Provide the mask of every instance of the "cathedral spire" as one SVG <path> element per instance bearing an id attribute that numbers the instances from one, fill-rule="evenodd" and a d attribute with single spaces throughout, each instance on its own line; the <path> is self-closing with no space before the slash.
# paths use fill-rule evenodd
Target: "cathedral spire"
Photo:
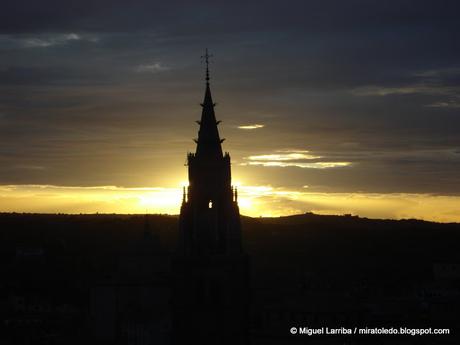
<path id="1" fill-rule="evenodd" d="M 240 345 L 249 343 L 249 297 L 250 285 L 249 278 L 250 270 L 249 259 L 242 247 L 241 224 L 236 194 L 232 199 L 230 154 L 223 155 L 209 82 L 209 54 L 206 49 L 204 57 L 206 63 L 205 88 L 201 120 L 197 121 L 200 127 L 198 135 L 196 153 L 187 153 L 188 187 L 184 189 L 179 221 L 179 238 L 177 251 L 172 261 L 172 344 L 179 345 L 201 344 L 206 345 Z M 225 334 L 218 332 L 222 328 Z"/>
<path id="2" fill-rule="evenodd" d="M 222 157 L 222 151 L 221 142 L 224 141 L 220 139 L 217 126 L 220 121 L 216 121 L 214 109 L 215 104 L 212 99 L 209 80 L 209 58 L 213 56 L 209 54 L 206 48 L 205 55 L 201 56 L 205 59 L 206 67 L 206 85 L 204 99 L 203 103 L 201 103 L 202 109 L 202 113 L 201 120 L 197 122 L 200 126 L 197 142 L 197 147 L 196 154 L 199 156 L 205 156 L 217 158 Z"/>

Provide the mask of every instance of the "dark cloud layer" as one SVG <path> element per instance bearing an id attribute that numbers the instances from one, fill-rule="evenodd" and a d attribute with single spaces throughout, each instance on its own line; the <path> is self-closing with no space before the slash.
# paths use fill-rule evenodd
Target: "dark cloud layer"
<path id="1" fill-rule="evenodd" d="M 255 30 L 279 30 L 303 28 L 310 31 L 319 31 L 381 29 L 387 30 L 417 26 L 435 25 L 441 28 L 455 28 L 456 24 L 458 5 L 457 1 L 425 1 L 408 0 L 381 2 L 361 0 L 341 1 L 334 0 L 312 1 L 287 1 L 282 3 L 278 1 L 250 2 L 244 1 L 194 1 L 192 5 L 189 1 L 174 1 L 164 2 L 143 0 L 133 1 L 128 4 L 123 0 L 73 1 L 45 0 L 38 2 L 27 0 L 17 0 L 3 5 L 1 30 L 9 32 L 23 32 L 57 30 L 121 31 L 158 29 L 195 34 L 202 35 L 204 30 L 215 33 Z"/>
<path id="2" fill-rule="evenodd" d="M 199 106 L 203 91 L 202 66 L 199 59 L 204 47 L 209 47 L 215 55 L 212 62 L 212 85 L 226 146 L 233 156 L 235 174 L 241 174 L 249 183 L 296 187 L 307 185 L 314 191 L 417 192 L 447 194 L 460 194 L 460 179 L 457 172 L 460 167 L 460 56 L 458 15 L 460 6 L 457 1 L 314 1 L 214 2 L 96 1 L 45 1 L 12 1 L 1 6 L 0 18 L 0 184 L 116 185 L 129 186 L 166 185 L 171 171 L 179 173 L 187 150 L 193 150 Z M 288 150 L 308 150 L 326 160 L 350 162 L 351 166 L 326 169 L 304 169 L 296 167 L 266 167 L 241 165 L 248 156 Z M 248 133 L 237 126 L 256 123 L 265 125 Z"/>

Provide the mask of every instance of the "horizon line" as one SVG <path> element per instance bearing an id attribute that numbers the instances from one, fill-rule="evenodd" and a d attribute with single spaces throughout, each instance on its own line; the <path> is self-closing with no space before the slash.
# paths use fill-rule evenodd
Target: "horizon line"
<path id="1" fill-rule="evenodd" d="M 241 216 L 245 218 L 258 219 L 275 219 L 286 218 L 311 215 L 309 216 L 326 217 L 336 217 L 353 218 L 362 220 L 377 221 L 393 221 L 397 222 L 402 221 L 414 221 L 427 223 L 444 224 L 460 224 L 460 222 L 445 222 L 430 220 L 426 220 L 418 218 L 374 218 L 352 214 L 322 214 L 311 212 L 301 213 L 288 215 L 270 216 L 250 216 L 242 214 Z M 179 217 L 181 214 L 155 213 L 109 213 L 105 212 L 85 213 L 76 213 L 54 212 L 31 212 L 9 211 L 0 211 L 0 215 L 46 215 L 53 216 L 51 215 L 60 216 L 156 216 Z"/>

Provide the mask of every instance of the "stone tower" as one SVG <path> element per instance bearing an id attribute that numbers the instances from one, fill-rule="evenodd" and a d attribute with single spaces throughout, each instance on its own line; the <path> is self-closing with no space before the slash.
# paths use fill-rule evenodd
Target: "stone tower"
<path id="1" fill-rule="evenodd" d="M 206 84 L 201 119 L 198 123 L 199 129 L 195 153 L 187 153 L 189 185 L 184 191 L 179 223 L 179 243 L 173 263 L 174 286 L 173 291 L 173 344 L 248 344 L 249 316 L 249 261 L 242 248 L 241 227 L 237 190 L 231 186 L 231 170 L 230 157 L 228 153 L 223 154 L 218 128 L 219 121 L 216 120 L 209 81 L 208 54 L 206 50 L 205 58 L 206 64 Z"/>

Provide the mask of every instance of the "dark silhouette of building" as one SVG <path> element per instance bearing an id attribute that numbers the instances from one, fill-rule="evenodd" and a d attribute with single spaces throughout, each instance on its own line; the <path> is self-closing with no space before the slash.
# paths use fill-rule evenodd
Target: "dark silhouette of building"
<path id="1" fill-rule="evenodd" d="M 195 153 L 187 153 L 188 165 L 189 185 L 184 191 L 179 223 L 179 241 L 177 253 L 173 261 L 174 286 L 173 291 L 173 340 L 175 344 L 248 344 L 249 316 L 249 260 L 242 248 L 241 227 L 237 191 L 231 184 L 231 169 L 229 153 L 223 154 L 218 128 L 219 121 L 216 120 L 209 82 L 208 52 L 204 56 L 206 63 L 206 85 L 201 120 L 196 122 L 200 125 Z"/>

